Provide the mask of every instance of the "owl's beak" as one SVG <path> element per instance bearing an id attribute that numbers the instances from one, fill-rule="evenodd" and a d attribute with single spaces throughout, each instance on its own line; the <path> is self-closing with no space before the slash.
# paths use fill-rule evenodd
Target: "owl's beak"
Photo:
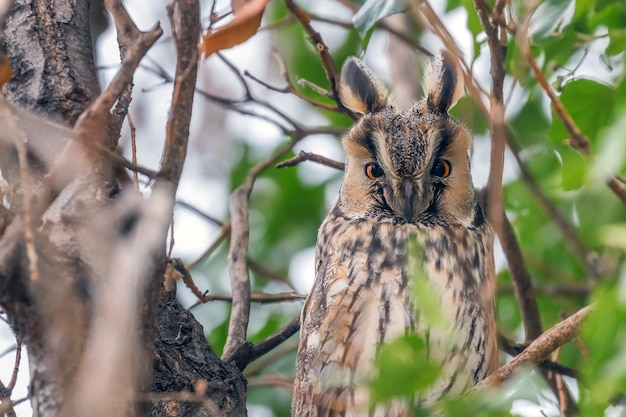
<path id="1" fill-rule="evenodd" d="M 428 207 L 422 203 L 421 192 L 411 177 L 405 177 L 402 182 L 400 187 L 400 191 L 402 199 L 402 209 L 403 211 L 402 216 L 407 222 L 411 222 Z"/>

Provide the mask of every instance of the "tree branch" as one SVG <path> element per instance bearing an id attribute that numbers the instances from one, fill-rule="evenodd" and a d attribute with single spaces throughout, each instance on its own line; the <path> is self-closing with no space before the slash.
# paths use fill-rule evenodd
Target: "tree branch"
<path id="1" fill-rule="evenodd" d="M 490 170 L 486 188 L 488 193 L 487 212 L 490 223 L 498 235 L 502 235 L 504 208 L 502 197 L 502 175 L 504 163 L 505 139 L 504 110 L 503 87 L 505 75 L 504 65 L 506 50 L 506 39 L 501 39 L 498 23 L 492 21 L 484 9 L 480 8 L 477 0 L 475 6 L 483 29 L 486 34 L 490 53 L 490 71 L 492 83 L 492 89 L 490 97 L 490 106 L 489 119 L 492 141 L 490 160 Z M 492 15 L 503 19 L 502 12 L 504 1 L 499 1 L 492 11 Z"/>
<path id="2" fill-rule="evenodd" d="M 335 161 L 320 155 L 304 151 L 300 151 L 299 154 L 291 158 L 281 162 L 276 165 L 276 168 L 292 167 L 297 165 L 305 161 L 312 161 L 322 165 L 328 166 L 328 167 L 343 171 L 345 168 L 345 164 L 337 161 Z"/>
<path id="3" fill-rule="evenodd" d="M 201 28 L 199 18 L 200 10 L 198 0 L 176 0 L 168 6 L 168 15 L 169 15 L 177 51 L 177 63 L 172 96 L 172 101 L 166 128 L 166 139 L 161 161 L 159 177 L 173 184 L 175 192 L 178 185 L 186 157 L 193 100 L 195 89 L 197 73 L 198 51 L 197 47 Z"/>
<path id="4" fill-rule="evenodd" d="M 250 281 L 247 262 L 247 256 L 249 237 L 248 206 L 248 197 L 250 189 L 243 184 L 235 190 L 231 196 L 231 244 L 228 257 L 229 272 L 233 297 L 228 333 L 222 357 L 224 361 L 229 361 L 237 348 L 245 342 L 249 318 L 250 304 Z"/>
<path id="5" fill-rule="evenodd" d="M 258 343 L 254 346 L 250 362 L 255 360 L 266 354 L 284 342 L 300 330 L 300 316 L 296 316 L 290 323 L 273 335 L 270 336 Z"/>
<path id="6" fill-rule="evenodd" d="M 81 115 L 75 125 L 74 129 L 85 145 L 101 146 L 110 150 L 114 148 L 106 147 L 103 139 L 106 131 L 103 126 L 107 126 L 109 111 L 124 91 L 131 83 L 137 66 L 148 50 L 162 34 L 162 30 L 158 24 L 148 32 L 139 32 L 122 4 L 121 0 L 106 0 L 105 5 L 114 18 L 117 27 L 129 36 L 132 31 L 136 40 L 129 46 L 125 57 L 118 71 L 109 85 L 89 106 Z"/>
<path id="7" fill-rule="evenodd" d="M 531 364 L 537 364 L 546 358 L 559 347 L 563 345 L 575 337 L 582 323 L 591 313 L 593 309 L 593 304 L 580 310 L 576 313 L 557 324 L 538 337 L 521 353 L 510 362 L 504 365 L 473 388 L 468 392 L 472 392 L 495 386 L 500 385 L 522 367 Z"/>

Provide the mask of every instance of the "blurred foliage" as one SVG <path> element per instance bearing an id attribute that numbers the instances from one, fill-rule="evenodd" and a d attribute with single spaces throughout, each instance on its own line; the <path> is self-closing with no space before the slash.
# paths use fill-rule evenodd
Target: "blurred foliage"
<path id="1" fill-rule="evenodd" d="M 540 0 L 530 20 L 529 33 L 532 38 L 532 53 L 573 119 L 591 142 L 593 156 L 585 158 L 567 146 L 568 133 L 522 57 L 513 35 L 508 38 L 506 59 L 507 131 L 535 182 L 559 212 L 573 226 L 580 241 L 590 253 L 588 261 L 580 258 L 565 240 L 561 231 L 518 174 L 504 185 L 504 202 L 537 291 L 544 329 L 593 301 L 597 307 L 577 342 L 566 345 L 560 352 L 559 363 L 582 371 L 581 381 L 568 380 L 580 394 L 580 406 L 585 416 L 598 416 L 626 393 L 626 209 L 604 184 L 609 169 L 623 177 L 626 173 L 626 87 L 624 67 L 626 59 L 626 2 L 607 0 Z M 286 278 L 292 256 L 315 245 L 317 230 L 329 206 L 325 198 L 328 180 L 304 181 L 297 168 L 268 169 L 262 173 L 250 198 L 250 257 L 275 273 Z M 284 2 L 274 1 L 266 12 L 265 25 L 278 24 L 273 31 L 273 45 L 285 62 L 294 86 L 309 98 L 332 105 L 332 101 L 298 82 L 299 77 L 328 90 L 328 80 L 308 35 L 297 21 L 291 20 Z M 372 383 L 378 400 L 385 401 L 400 396 L 408 397 L 434 381 L 438 372 L 428 361 L 421 361 L 423 342 L 418 336 L 404 336 L 380 350 L 378 376 Z M 440 405 L 448 416 L 508 416 L 514 401 L 523 400 L 544 408 L 543 385 L 522 379 L 513 381 L 497 395 L 469 396 L 445 401 Z M 353 21 L 355 28 L 339 28 L 342 34 L 333 38 L 332 55 L 338 67 L 348 55 L 358 55 L 372 33 L 387 34 L 377 23 L 380 19 L 405 7 L 405 1 L 367 1 L 355 2 L 361 9 L 353 15 L 344 8 L 338 21 Z M 510 339 L 523 340 L 522 316 L 511 289 L 511 275 L 505 266 L 498 274 L 499 293 L 496 304 L 499 330 Z M 488 50 L 472 0 L 447 0 L 446 13 L 465 12 L 465 27 L 449 28 L 455 36 L 467 35 L 471 42 L 472 64 L 488 62 Z M 297 314 L 300 304 L 285 307 L 253 306 L 253 320 L 263 320 L 249 336 L 254 343 L 277 331 Z M 249 403 L 264 406 L 278 416 L 289 416 L 289 391 L 283 388 L 250 386 Z M 260 151 L 245 141 L 236 141 L 240 157 L 233 165 L 229 175 L 231 190 L 243 182 L 250 168 L 267 157 L 270 151 Z M 463 97 L 451 113 L 479 134 L 488 134 L 488 121 L 471 97 Z M 320 119 L 339 128 L 351 124 L 347 116 L 308 106 L 301 123 Z M 257 372 L 252 377 L 279 374 L 292 377 L 294 357 L 293 350 Z M 255 272 L 252 290 L 271 292 L 290 290 L 287 285 Z M 226 338 L 227 322 L 217 323 L 208 337 L 218 354 Z M 531 1 L 511 0 L 511 10 L 518 23 L 527 18 Z M 223 276 L 224 262 L 207 262 L 203 266 L 206 276 Z M 588 287 L 591 296 L 571 295 L 567 289 Z M 597 280 L 589 276 L 586 261 L 599 271 Z M 320 10 L 313 1 L 298 3 L 306 9 Z M 312 24 L 325 38 L 324 26 L 313 20 Z M 375 52 L 378 60 L 388 59 L 379 49 Z M 416 410 L 415 415 L 428 415 L 425 410 Z M 307 150 L 317 152 L 312 141 Z M 416 42 L 429 39 L 420 34 Z M 523 389 L 532 387 L 533 396 Z M 342 7 L 332 1 L 334 9 Z"/>

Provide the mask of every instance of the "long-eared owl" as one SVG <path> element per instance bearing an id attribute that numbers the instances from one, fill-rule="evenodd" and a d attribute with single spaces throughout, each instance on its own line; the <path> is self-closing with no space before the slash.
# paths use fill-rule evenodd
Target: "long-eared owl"
<path id="1" fill-rule="evenodd" d="M 407 416 L 416 404 L 427 405 L 445 395 L 455 395 L 480 381 L 497 366 L 497 355 L 494 294 L 493 232 L 477 200 L 470 173 L 471 133 L 447 113 L 463 91 L 463 84 L 453 57 L 446 52 L 430 61 L 425 81 L 425 97 L 407 111 L 400 111 L 389 104 L 387 90 L 359 60 L 350 57 L 343 66 L 340 87 L 340 98 L 343 105 L 361 116 L 343 140 L 346 157 L 345 175 L 337 203 L 327 216 L 319 231 L 316 253 L 316 280 L 303 309 L 292 404 L 292 416 Z M 381 347 L 406 334 L 416 334 L 424 341 L 428 359 L 440 365 L 439 375 L 431 387 L 409 399 L 400 399 L 382 404 L 372 404 L 370 381 L 378 375 L 375 360 Z M 425 298 L 439 309 L 436 315 L 424 310 Z"/>

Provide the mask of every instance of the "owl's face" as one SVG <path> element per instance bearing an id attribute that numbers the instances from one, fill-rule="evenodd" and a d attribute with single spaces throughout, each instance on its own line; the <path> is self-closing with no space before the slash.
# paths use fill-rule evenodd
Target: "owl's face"
<path id="1" fill-rule="evenodd" d="M 402 112 L 387 104 L 387 94 L 383 86 L 378 82 L 364 65 L 355 59 L 347 60 L 342 72 L 341 98 L 344 105 L 363 116 L 344 138 L 344 148 L 346 152 L 346 173 L 342 191 L 342 208 L 345 214 L 351 217 L 369 217 L 384 218 L 399 222 L 431 224 L 440 222 L 470 224 L 476 215 L 476 200 L 469 170 L 469 158 L 468 151 L 471 144 L 471 136 L 468 130 L 448 115 L 447 111 L 462 92 L 450 56 L 444 55 L 443 59 L 433 61 L 426 82 L 426 97 L 408 111 Z"/>

